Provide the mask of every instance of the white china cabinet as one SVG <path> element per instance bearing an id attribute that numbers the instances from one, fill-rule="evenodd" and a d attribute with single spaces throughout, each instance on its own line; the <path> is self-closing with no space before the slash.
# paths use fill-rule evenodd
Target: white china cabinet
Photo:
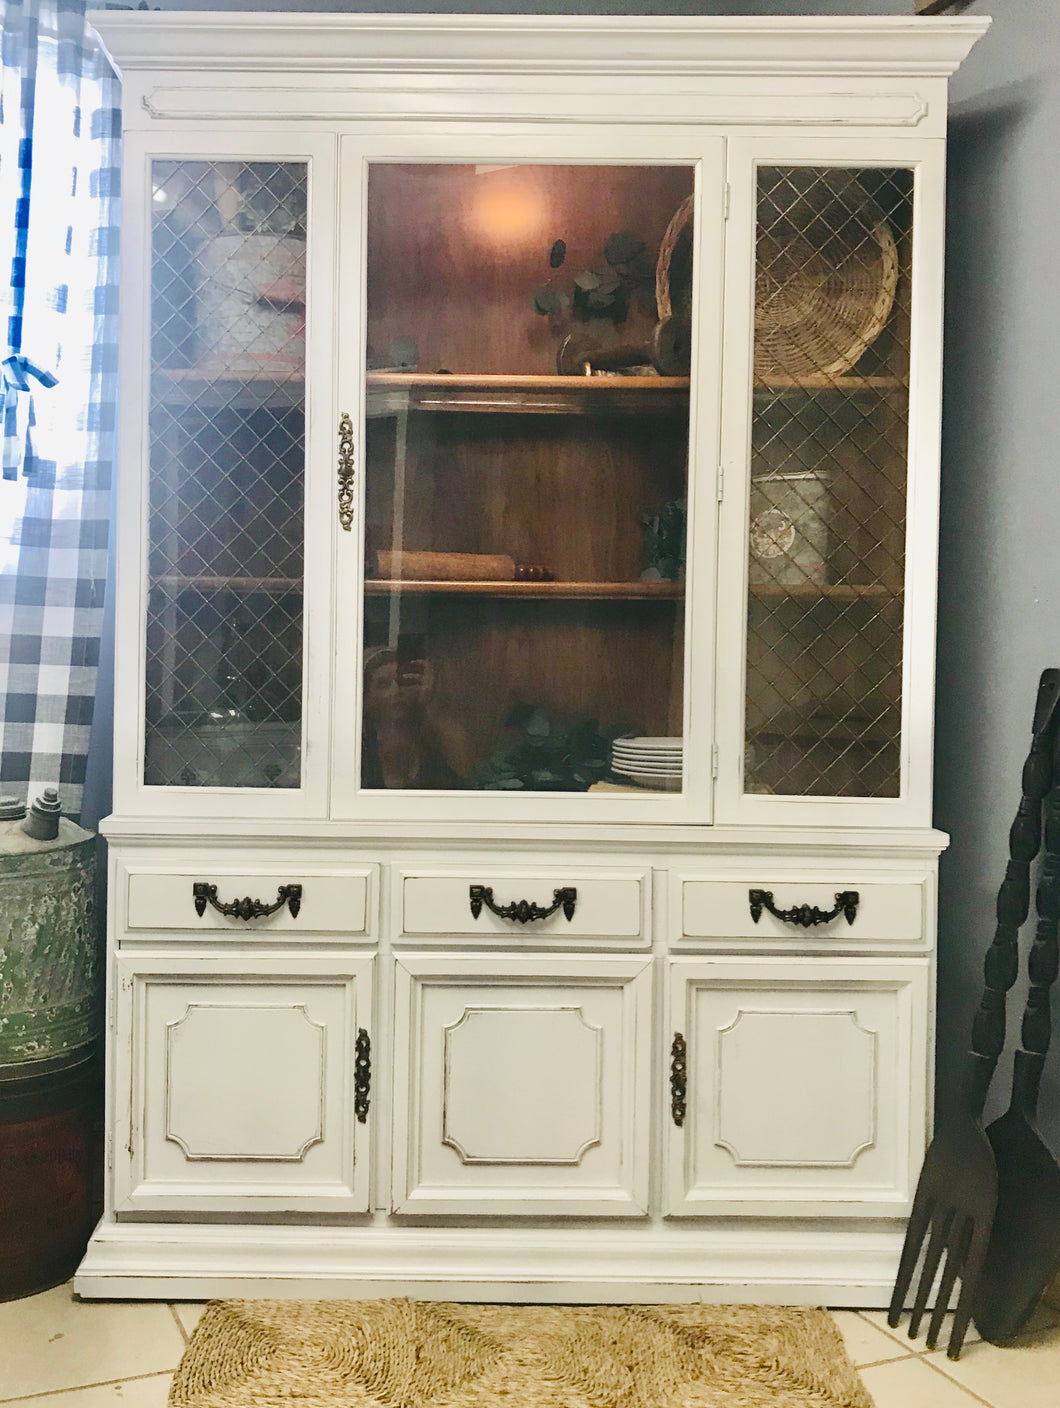
<path id="1" fill-rule="evenodd" d="M 110 820 L 107 1208 L 75 1282 L 81 1295 L 382 1294 L 559 1301 L 739 1298 L 884 1303 L 930 1119 L 936 864 L 945 840 L 930 820 L 946 80 L 987 25 L 984 20 L 480 17 L 102 12 L 94 17 L 124 74 L 124 188 L 115 813 Z"/>

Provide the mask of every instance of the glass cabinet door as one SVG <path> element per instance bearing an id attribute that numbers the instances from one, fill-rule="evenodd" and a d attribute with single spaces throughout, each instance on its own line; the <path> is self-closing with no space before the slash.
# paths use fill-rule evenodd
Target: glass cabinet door
<path id="1" fill-rule="evenodd" d="M 681 165 L 373 163 L 367 173 L 365 549 L 361 787 L 387 790 L 659 793 L 682 790 L 685 572 L 694 167 Z"/>
<path id="2" fill-rule="evenodd" d="M 912 173 L 909 169 L 776 164 L 757 167 L 749 526 L 747 552 L 744 792 L 798 797 L 895 798 L 900 794 L 900 766 L 911 307 Z"/>
<path id="3" fill-rule="evenodd" d="M 303 697 L 303 563 L 305 463 L 306 162 L 154 160 L 152 171 L 148 570 L 144 782 L 148 785 L 223 788 L 297 788 L 301 780 L 300 751 Z"/>

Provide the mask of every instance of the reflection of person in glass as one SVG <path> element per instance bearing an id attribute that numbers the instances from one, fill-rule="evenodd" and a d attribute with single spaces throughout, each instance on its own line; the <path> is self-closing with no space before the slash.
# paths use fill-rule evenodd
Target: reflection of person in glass
<path id="1" fill-rule="evenodd" d="M 450 731 L 440 724 L 433 703 L 435 673 L 426 658 L 422 637 L 399 638 L 397 649 L 382 647 L 367 651 L 364 666 L 364 720 L 362 766 L 362 786 L 369 788 L 438 790 L 463 787 L 463 781 L 449 760 L 452 752 Z"/>

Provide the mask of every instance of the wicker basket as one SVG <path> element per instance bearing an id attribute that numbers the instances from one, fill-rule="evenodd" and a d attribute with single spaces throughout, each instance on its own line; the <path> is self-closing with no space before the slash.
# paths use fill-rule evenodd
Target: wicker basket
<path id="1" fill-rule="evenodd" d="M 800 194 L 790 179 L 785 185 L 785 207 L 768 220 L 760 204 L 756 253 L 754 374 L 757 381 L 822 374 L 836 376 L 851 370 L 885 327 L 893 304 L 898 277 L 898 255 L 892 230 L 879 207 L 847 172 L 822 173 L 819 168 L 805 170 L 806 189 Z"/>
<path id="2" fill-rule="evenodd" d="M 676 315 L 689 315 L 691 303 L 692 242 L 693 226 L 694 196 L 690 195 L 682 201 L 670 222 L 660 244 L 656 267 L 656 301 L 658 318 L 662 321 Z"/>
<path id="3" fill-rule="evenodd" d="M 806 168 L 807 190 L 764 229 L 759 221 L 755 299 L 755 377 L 759 381 L 815 375 L 841 375 L 852 368 L 885 327 L 893 305 L 898 277 L 898 253 L 891 228 L 879 207 L 846 171 L 826 172 Z M 659 320 L 690 314 L 694 196 L 689 196 L 678 206 L 661 241 L 656 268 L 656 301 Z"/>

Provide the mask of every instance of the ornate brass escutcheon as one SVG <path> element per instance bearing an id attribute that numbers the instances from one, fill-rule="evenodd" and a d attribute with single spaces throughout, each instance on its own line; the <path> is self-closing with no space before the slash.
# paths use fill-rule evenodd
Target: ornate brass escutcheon
<path id="1" fill-rule="evenodd" d="M 371 1071 L 371 1040 L 365 1028 L 359 1028 L 355 1043 L 354 1094 L 354 1110 L 357 1121 L 363 1124 L 367 1122 L 370 1103 Z"/>
<path id="2" fill-rule="evenodd" d="M 670 1078 L 671 1100 L 671 1113 L 674 1125 L 683 1127 L 686 1111 L 687 1077 L 687 1048 L 683 1033 L 674 1033 L 671 1049 Z"/>
<path id="3" fill-rule="evenodd" d="M 353 425 L 349 414 L 345 412 L 341 415 L 339 429 L 338 472 L 338 503 L 339 521 L 344 531 L 351 531 L 354 513 L 354 457 Z"/>

